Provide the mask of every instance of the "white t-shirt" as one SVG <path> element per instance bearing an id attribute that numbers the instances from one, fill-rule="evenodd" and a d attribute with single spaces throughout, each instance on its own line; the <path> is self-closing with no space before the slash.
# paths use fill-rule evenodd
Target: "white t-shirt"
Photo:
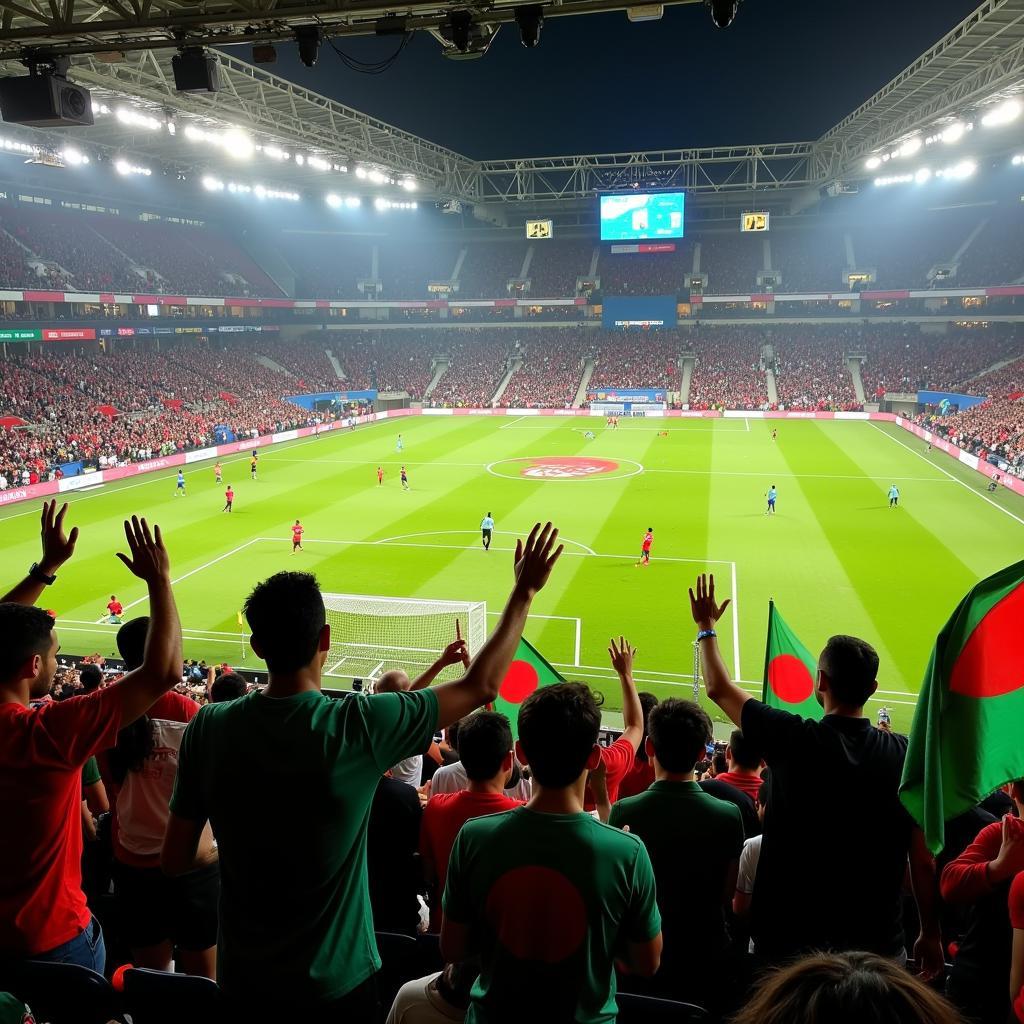
<path id="1" fill-rule="evenodd" d="M 460 1022 L 465 1019 L 465 1011 L 453 1007 L 445 1001 L 432 985 L 440 974 L 436 973 L 425 977 L 409 981 L 400 988 L 387 1018 L 386 1024 L 446 1024 L 453 1021 Z"/>
<path id="2" fill-rule="evenodd" d="M 423 762 L 422 755 L 415 755 L 401 761 L 391 768 L 392 777 L 417 788 L 421 785 Z"/>
<path id="3" fill-rule="evenodd" d="M 740 856 L 736 888 L 738 892 L 748 895 L 753 893 L 757 869 L 761 852 L 762 836 L 758 835 L 746 840 Z"/>
<path id="4" fill-rule="evenodd" d="M 430 792 L 432 796 L 445 793 L 453 793 L 468 789 L 469 781 L 461 761 L 438 768 L 433 777 Z M 521 777 L 517 785 L 504 791 L 507 797 L 527 801 L 531 800 L 532 790 L 529 780 Z"/>

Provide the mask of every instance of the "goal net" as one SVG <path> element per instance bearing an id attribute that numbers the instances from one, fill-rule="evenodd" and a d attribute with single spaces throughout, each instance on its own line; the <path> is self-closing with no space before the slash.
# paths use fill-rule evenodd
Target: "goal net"
<path id="1" fill-rule="evenodd" d="M 327 619 L 331 629 L 331 645 L 325 669 L 326 676 L 373 681 L 391 669 L 403 669 L 413 679 L 429 666 L 450 642 L 456 639 L 456 622 L 472 656 L 476 655 L 485 641 L 487 616 L 485 603 L 323 593 Z M 461 665 L 447 667 L 438 677 L 438 682 L 456 678 L 462 673 Z"/>

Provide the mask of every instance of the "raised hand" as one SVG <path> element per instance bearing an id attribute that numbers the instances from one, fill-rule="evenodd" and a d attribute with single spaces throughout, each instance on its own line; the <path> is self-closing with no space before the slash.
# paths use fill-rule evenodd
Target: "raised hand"
<path id="1" fill-rule="evenodd" d="M 467 645 L 465 639 L 460 638 L 448 644 L 438 659 L 443 667 L 461 663 L 468 668 L 470 660 Z"/>
<path id="2" fill-rule="evenodd" d="M 542 527 L 538 522 L 532 529 L 525 543 L 517 538 L 514 571 L 516 582 L 515 588 L 519 595 L 529 600 L 546 584 L 552 568 L 562 553 L 565 546 L 560 544 L 554 549 L 558 536 L 558 530 L 549 522 Z"/>
<path id="3" fill-rule="evenodd" d="M 56 499 L 44 503 L 41 515 L 41 531 L 42 557 L 39 564 L 42 571 L 49 575 L 53 575 L 66 562 L 72 557 L 80 531 L 75 526 L 67 536 L 64 531 L 64 521 L 68 508 L 67 502 L 63 504 L 58 512 Z"/>
<path id="4" fill-rule="evenodd" d="M 689 595 L 692 617 L 700 630 L 712 629 L 717 621 L 721 618 L 730 603 L 730 599 L 726 599 L 721 605 L 716 605 L 714 575 L 699 574 L 696 583 L 696 595 L 692 587 L 689 591 Z"/>
<path id="5" fill-rule="evenodd" d="M 131 521 L 124 521 L 125 534 L 131 557 L 117 551 L 117 556 L 134 575 L 148 583 L 152 583 L 169 576 L 169 557 L 163 543 L 160 527 L 155 525 L 152 532 L 145 518 L 133 516 Z"/>
<path id="6" fill-rule="evenodd" d="M 613 668 L 620 677 L 631 677 L 633 662 L 637 650 L 627 642 L 621 635 L 617 643 L 612 637 L 608 651 Z"/>

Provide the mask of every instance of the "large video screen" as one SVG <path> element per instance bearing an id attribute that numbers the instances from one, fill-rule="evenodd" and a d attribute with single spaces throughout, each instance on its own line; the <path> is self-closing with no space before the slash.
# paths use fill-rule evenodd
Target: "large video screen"
<path id="1" fill-rule="evenodd" d="M 600 197 L 601 240 L 606 241 L 626 241 L 679 238 L 684 238 L 684 220 L 685 194 L 680 192 L 605 195 Z"/>

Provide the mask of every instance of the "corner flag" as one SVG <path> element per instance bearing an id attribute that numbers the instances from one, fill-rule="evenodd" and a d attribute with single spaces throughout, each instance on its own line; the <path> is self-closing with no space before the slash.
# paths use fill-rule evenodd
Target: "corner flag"
<path id="1" fill-rule="evenodd" d="M 518 739 L 518 719 L 519 707 L 528 696 L 541 687 L 564 681 L 564 677 L 523 637 L 520 641 L 512 662 L 501 684 L 498 697 L 493 704 L 493 710 L 506 715 L 509 719 L 514 740 Z"/>
<path id="2" fill-rule="evenodd" d="M 980 581 L 963 599 L 937 637 L 919 697 L 911 731 L 901 787 L 902 803 L 923 829 L 929 847 L 934 853 L 942 849 L 945 839 L 944 823 L 974 806 L 1002 784 L 1024 777 L 1024 647 L 1020 641 L 1024 627 L 1024 560 Z"/>
<path id="3" fill-rule="evenodd" d="M 825 713 L 815 697 L 815 684 L 818 661 L 798 639 L 776 610 L 774 602 L 770 600 L 762 698 L 763 702 L 770 706 L 786 710 L 805 718 L 820 720 Z"/>

